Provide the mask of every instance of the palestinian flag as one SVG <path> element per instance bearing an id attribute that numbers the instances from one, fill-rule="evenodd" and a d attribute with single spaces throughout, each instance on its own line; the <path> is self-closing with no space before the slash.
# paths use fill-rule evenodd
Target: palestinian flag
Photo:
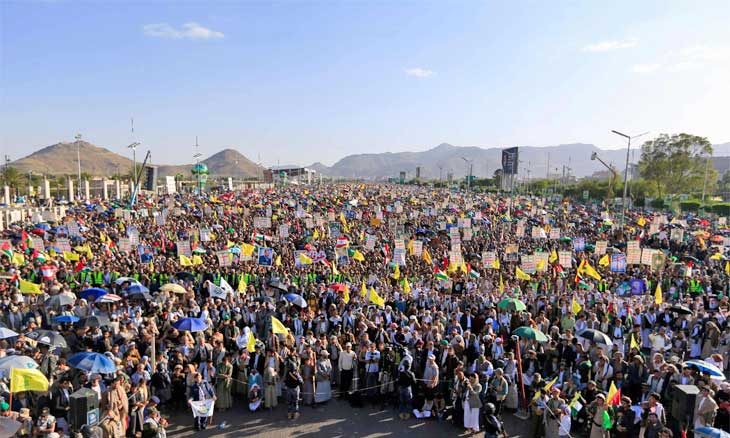
<path id="1" fill-rule="evenodd" d="M 32 258 L 33 260 L 41 263 L 45 263 L 47 259 L 46 255 L 36 250 L 33 251 Z"/>
<path id="2" fill-rule="evenodd" d="M 21 240 L 20 244 L 21 248 L 25 250 L 25 249 L 29 248 L 32 244 L 32 240 L 26 232 L 24 229 L 21 233 Z"/>
<path id="3" fill-rule="evenodd" d="M 440 270 L 436 273 L 435 278 L 441 281 L 445 281 L 449 280 L 449 276 L 442 270 Z"/>
<path id="4" fill-rule="evenodd" d="M 469 276 L 475 279 L 479 279 L 481 275 L 480 274 L 479 272 L 471 267 L 470 264 L 466 264 Z"/>
<path id="5" fill-rule="evenodd" d="M 14 255 L 10 242 L 6 241 L 0 247 L 0 254 L 7 256 L 10 260 L 12 260 Z"/>

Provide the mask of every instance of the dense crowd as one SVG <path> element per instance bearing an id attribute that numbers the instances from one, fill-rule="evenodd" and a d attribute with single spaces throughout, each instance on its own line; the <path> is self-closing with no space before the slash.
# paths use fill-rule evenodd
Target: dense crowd
<path id="1" fill-rule="evenodd" d="M 290 420 L 307 421 L 302 406 L 345 400 L 355 409 L 373 406 L 397 409 L 400 420 L 452 421 L 458 430 L 484 431 L 488 438 L 504 434 L 501 418 L 509 412 L 529 416 L 529 437 L 670 437 L 686 429 L 730 428 L 730 385 L 726 382 L 730 329 L 727 323 L 730 265 L 725 258 L 730 232 L 723 219 L 633 209 L 620 219 L 607 206 L 536 197 L 512 197 L 401 186 L 345 184 L 212 194 L 141 197 L 136 205 L 99 201 L 71 206 L 64 217 L 50 223 L 29 217 L 2 232 L 0 360 L 1 414 L 21 424 L 15 436 L 61 437 L 82 429 L 89 436 L 165 437 L 169 414 L 189 411 L 195 429 L 210 427 L 218 410 L 258 411 L 284 405 Z M 72 396 L 87 387 L 99 405 L 97 424 L 75 421 Z M 48 379 L 48 389 L 13 392 L 12 369 L 36 368 Z M 675 418 L 671 407 L 677 385 L 694 385 L 699 389 L 691 417 Z"/>

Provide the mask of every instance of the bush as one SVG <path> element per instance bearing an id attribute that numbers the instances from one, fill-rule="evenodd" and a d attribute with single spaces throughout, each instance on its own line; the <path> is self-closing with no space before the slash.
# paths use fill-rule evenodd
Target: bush
<path id="1" fill-rule="evenodd" d="M 699 201 L 693 201 L 689 200 L 687 201 L 682 201 L 679 203 L 680 209 L 684 212 L 698 212 L 701 204 Z"/>
<path id="2" fill-rule="evenodd" d="M 716 214 L 720 216 L 730 216 L 730 203 L 718 203 L 711 206 L 711 211 Z"/>
<path id="3" fill-rule="evenodd" d="M 664 200 L 661 198 L 655 198 L 650 202 L 650 206 L 655 209 L 659 210 L 664 208 L 665 207 Z"/>

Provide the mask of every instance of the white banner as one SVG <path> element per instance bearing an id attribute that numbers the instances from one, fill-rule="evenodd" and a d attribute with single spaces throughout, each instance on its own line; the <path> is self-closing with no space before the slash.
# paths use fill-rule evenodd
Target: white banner
<path id="1" fill-rule="evenodd" d="M 192 411 L 194 417 L 212 417 L 214 410 L 215 400 L 211 399 L 207 399 L 209 400 L 191 401 L 190 404 Z"/>

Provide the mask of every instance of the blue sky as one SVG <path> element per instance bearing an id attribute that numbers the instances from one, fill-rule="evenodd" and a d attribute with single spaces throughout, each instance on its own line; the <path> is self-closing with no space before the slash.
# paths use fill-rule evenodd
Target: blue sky
<path id="1" fill-rule="evenodd" d="M 623 141 L 609 133 L 612 128 L 629 133 L 689 132 L 709 137 L 713 143 L 729 142 L 730 66 L 730 1 L 536 1 L 486 2 L 326 1 L 237 2 L 195 1 L 93 1 L 0 2 L 0 146 L 13 160 L 58 141 L 71 141 L 78 131 L 91 142 L 123 154 L 130 139 L 130 117 L 134 116 L 136 137 L 157 163 L 190 163 L 196 134 L 204 156 L 229 146 L 264 164 L 323 162 L 329 164 L 350 153 L 425 150 L 442 142 L 489 147 L 520 145 L 542 146 L 574 142 L 594 143 L 603 148 L 619 148 Z"/>

